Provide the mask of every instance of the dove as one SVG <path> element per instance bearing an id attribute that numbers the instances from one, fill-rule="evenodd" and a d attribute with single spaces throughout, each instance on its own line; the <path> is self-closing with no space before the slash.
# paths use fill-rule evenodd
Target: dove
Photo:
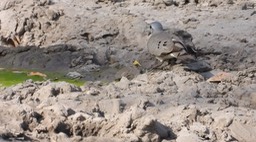
<path id="1" fill-rule="evenodd" d="M 156 21 L 150 24 L 152 30 L 153 30 L 151 35 L 148 40 L 147 44 L 147 48 L 150 54 L 154 55 L 157 59 L 161 62 L 174 58 L 178 58 L 178 56 L 184 52 L 189 54 L 196 55 L 197 51 L 194 48 L 186 46 L 182 40 L 176 35 L 168 32 L 164 30 L 162 25 L 160 22 Z"/>

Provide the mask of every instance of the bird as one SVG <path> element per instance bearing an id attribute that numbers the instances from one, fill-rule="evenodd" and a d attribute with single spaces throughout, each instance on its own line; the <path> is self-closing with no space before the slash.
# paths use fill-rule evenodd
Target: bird
<path id="1" fill-rule="evenodd" d="M 157 59 L 161 62 L 174 58 L 177 59 L 179 55 L 181 55 L 183 52 L 196 56 L 197 51 L 192 47 L 187 46 L 185 45 L 183 40 L 176 35 L 167 31 L 165 31 L 161 23 L 157 21 L 153 21 L 155 22 L 150 23 L 150 27 L 152 31 L 151 35 L 148 40 L 147 43 L 147 48 L 150 54 L 154 55 L 156 58 Z"/>

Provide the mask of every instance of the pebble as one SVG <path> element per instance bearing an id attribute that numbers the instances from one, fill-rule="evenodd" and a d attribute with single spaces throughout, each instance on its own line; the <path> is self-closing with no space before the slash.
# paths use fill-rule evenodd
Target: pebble
<path id="1" fill-rule="evenodd" d="M 66 76 L 72 79 L 79 79 L 83 77 L 84 76 L 77 72 L 70 72 L 66 74 Z"/>
<path id="2" fill-rule="evenodd" d="M 164 2 L 166 6 L 170 6 L 170 5 L 174 4 L 174 1 L 172 0 L 163 0 L 163 2 Z"/>
<path id="3" fill-rule="evenodd" d="M 250 15 L 252 16 L 256 14 L 256 11 L 253 11 Z"/>

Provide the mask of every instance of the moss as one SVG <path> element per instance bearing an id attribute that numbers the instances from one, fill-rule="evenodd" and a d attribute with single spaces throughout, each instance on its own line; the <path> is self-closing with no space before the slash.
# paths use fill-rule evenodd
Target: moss
<path id="1" fill-rule="evenodd" d="M 5 70 L 0 70 L 0 86 L 9 86 L 24 82 L 25 80 L 32 79 L 34 81 L 43 81 L 47 79 L 49 79 L 55 82 L 61 81 L 65 81 L 72 84 L 79 86 L 82 86 L 85 82 L 86 81 L 70 79 L 66 77 L 62 74 L 56 73 L 48 73 L 42 72 L 47 75 L 47 78 L 44 78 L 40 76 L 28 76 L 27 74 L 32 71 L 19 71 L 9 70 L 3 69 Z"/>

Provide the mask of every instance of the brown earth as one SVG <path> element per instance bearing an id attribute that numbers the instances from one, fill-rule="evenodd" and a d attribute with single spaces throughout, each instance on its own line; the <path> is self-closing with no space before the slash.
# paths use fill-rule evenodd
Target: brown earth
<path id="1" fill-rule="evenodd" d="M 0 59 L 0 67 L 34 69 L 53 71 L 68 73 L 73 72 L 80 73 L 87 81 L 84 86 L 79 87 L 63 82 L 54 83 L 50 81 L 40 82 L 35 82 L 28 80 L 24 83 L 9 87 L 0 87 L 0 131 L 1 141 L 121 141 L 133 141 L 194 142 L 207 141 L 212 142 L 221 141 L 254 142 L 256 138 L 256 64 L 256 16 L 255 1 L 250 0 L 130 0 L 109 1 L 105 0 L 96 0 L 89 2 L 81 0 L 72 1 L 64 0 L 1 0 L 0 5 L 0 32 L 1 36 Z M 181 62 L 156 69 L 151 68 L 158 62 L 144 50 L 149 33 L 148 23 L 155 20 L 160 21 L 166 29 L 177 33 L 189 44 L 194 44 L 200 55 L 196 60 L 181 59 Z M 209 82 L 207 79 L 221 72 L 226 72 L 217 82 Z M 138 60 L 142 66 L 133 66 L 133 60 Z M 181 30 L 187 31 L 181 34 Z"/>

